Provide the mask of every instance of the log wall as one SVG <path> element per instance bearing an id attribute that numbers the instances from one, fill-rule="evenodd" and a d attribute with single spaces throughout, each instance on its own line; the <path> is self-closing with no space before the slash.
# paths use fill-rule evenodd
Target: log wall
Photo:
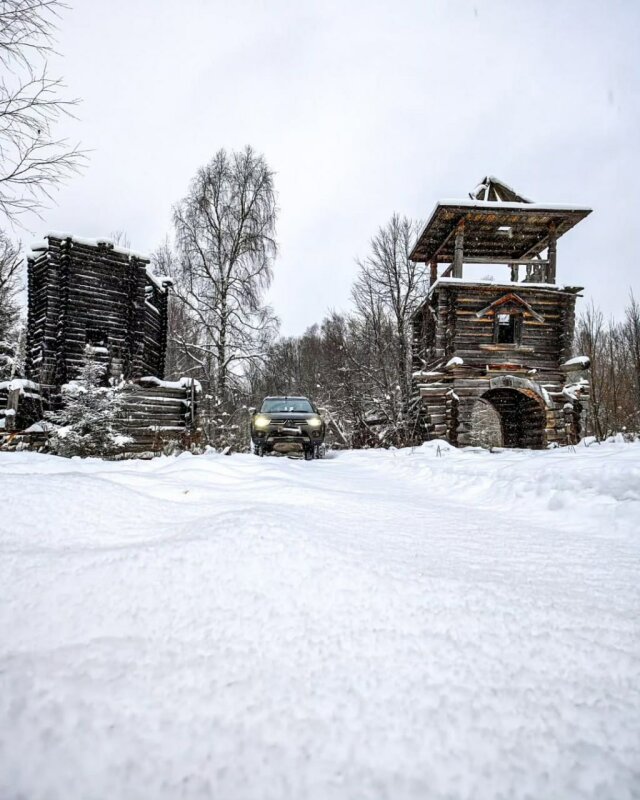
<path id="1" fill-rule="evenodd" d="M 540 287 L 523 284 L 493 285 L 460 281 L 434 287 L 428 300 L 414 315 L 413 367 L 415 391 L 423 406 L 425 438 L 444 438 L 455 444 L 466 445 L 475 441 L 473 421 L 478 418 L 476 403 L 481 399 L 491 403 L 500 416 L 504 446 L 540 448 L 553 443 L 566 444 L 576 441 L 582 432 L 580 421 L 588 386 L 583 384 L 581 397 L 567 391 L 567 375 L 562 366 L 571 356 L 575 318 L 576 293 L 556 287 Z M 497 313 L 509 313 L 516 317 L 517 341 L 512 344 L 497 343 Z"/>
<path id="2" fill-rule="evenodd" d="M 188 448 L 192 443 L 197 442 L 199 434 L 197 424 L 197 394 L 189 385 L 179 386 L 160 385 L 143 380 L 139 383 L 127 385 L 123 390 L 124 397 L 123 412 L 118 424 L 119 431 L 131 440 L 122 447 L 122 455 L 137 455 L 144 453 L 159 454 L 169 443 L 174 443 L 183 448 Z"/>
<path id="3" fill-rule="evenodd" d="M 146 375 L 163 378 L 167 327 L 167 289 L 147 274 L 148 260 L 114 247 L 106 242 L 90 243 L 80 240 L 50 236 L 28 261 L 28 289 L 27 376 L 46 386 L 59 386 L 76 377 L 82 365 L 86 344 L 94 345 L 96 359 L 103 362 L 113 371 L 122 373 L 128 380 Z"/>

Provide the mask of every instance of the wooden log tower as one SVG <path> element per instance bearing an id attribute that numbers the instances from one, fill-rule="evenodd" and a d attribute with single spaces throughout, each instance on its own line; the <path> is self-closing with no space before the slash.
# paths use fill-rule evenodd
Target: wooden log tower
<path id="1" fill-rule="evenodd" d="M 147 375 L 163 378 L 166 341 L 169 279 L 157 279 L 149 270 L 149 259 L 104 240 L 90 240 L 54 233 L 47 235 L 44 241 L 33 244 L 28 259 L 28 316 L 26 369 L 28 377 L 45 387 L 56 387 L 76 377 L 81 367 L 86 346 L 93 346 L 96 359 L 106 365 L 112 375 L 131 380 Z"/>
<path id="2" fill-rule="evenodd" d="M 197 441 L 197 383 L 188 377 L 172 382 L 164 381 L 170 279 L 156 277 L 149 268 L 149 259 L 106 240 L 92 240 L 59 233 L 49 233 L 43 241 L 32 244 L 28 262 L 28 316 L 26 354 L 26 380 L 0 382 L 0 446 L 14 447 L 23 438 L 28 445 L 32 423 L 42 419 L 45 410 L 63 405 L 61 386 L 79 376 L 88 346 L 94 360 L 105 366 L 105 379 L 117 385 L 124 381 L 123 413 L 118 425 L 129 441 L 123 446 L 123 454 L 157 453 L 170 444 L 188 446 Z M 38 433 L 39 442 L 45 434 Z"/>
<path id="3" fill-rule="evenodd" d="M 497 428 L 497 445 L 540 448 L 553 444 L 575 443 L 583 431 L 589 385 L 583 373 L 588 366 L 586 359 L 572 359 L 576 299 L 582 289 L 556 283 L 557 240 L 591 212 L 588 208 L 532 203 L 495 178 L 486 177 L 467 200 L 439 202 L 419 236 L 410 256 L 412 260 L 430 264 L 431 286 L 427 297 L 413 315 L 413 379 L 423 438 L 443 438 L 456 445 L 482 444 L 482 430 L 491 416 Z M 510 270 L 508 280 L 476 279 L 468 274 L 469 265 Z"/>

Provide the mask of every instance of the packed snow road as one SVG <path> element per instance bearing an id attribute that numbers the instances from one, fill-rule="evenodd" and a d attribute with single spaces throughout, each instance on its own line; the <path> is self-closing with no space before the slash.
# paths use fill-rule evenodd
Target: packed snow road
<path id="1" fill-rule="evenodd" d="M 24 454 L 0 454 L 0 798 L 109 800 L 331 798 L 541 798 L 640 798 L 640 445 L 610 443 L 545 453 L 456 451 L 434 444 L 415 450 L 354 452 L 315 462 L 245 456 L 184 456 L 147 462 L 106 463 Z"/>

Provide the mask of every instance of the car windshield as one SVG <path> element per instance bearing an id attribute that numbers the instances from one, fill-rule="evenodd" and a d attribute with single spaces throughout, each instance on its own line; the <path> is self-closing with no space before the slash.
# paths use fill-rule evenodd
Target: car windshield
<path id="1" fill-rule="evenodd" d="M 313 413 L 313 409 L 309 401 L 303 398 L 273 398 L 271 399 L 265 399 L 260 410 L 266 413 Z"/>

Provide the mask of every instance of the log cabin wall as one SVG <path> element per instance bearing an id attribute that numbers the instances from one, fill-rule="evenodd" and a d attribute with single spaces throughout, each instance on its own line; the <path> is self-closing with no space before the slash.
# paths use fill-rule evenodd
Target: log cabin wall
<path id="1" fill-rule="evenodd" d="M 447 313 L 455 318 L 455 323 L 447 322 L 448 337 L 445 357 L 459 357 L 473 367 L 515 362 L 555 380 L 561 380 L 559 369 L 560 361 L 570 358 L 576 292 L 562 292 L 555 289 L 533 288 L 523 284 L 505 284 L 500 286 L 470 285 L 461 287 L 447 286 L 441 292 Z M 495 343 L 496 315 L 502 312 L 516 315 L 521 327 L 516 345 Z M 515 300 L 508 300 L 483 314 L 483 310 L 511 295 Z M 527 305 L 519 304 L 522 299 Z"/>
<path id="2" fill-rule="evenodd" d="M 167 339 L 168 299 L 168 293 L 166 289 L 153 282 L 148 282 L 145 287 L 144 340 L 142 374 L 163 378 Z"/>
<path id="3" fill-rule="evenodd" d="M 459 446 L 475 443 L 473 424 L 479 402 L 490 403 L 500 415 L 504 445 L 538 448 L 554 443 L 567 444 L 576 440 L 580 433 L 578 417 L 583 411 L 584 402 L 577 401 L 564 365 L 571 357 L 577 290 L 514 283 L 494 284 L 451 279 L 439 281 L 413 319 L 414 340 L 413 345 L 414 387 L 422 408 L 424 438 L 443 438 Z M 514 318 L 513 343 L 498 342 L 498 316 Z"/>
<path id="4" fill-rule="evenodd" d="M 77 376 L 82 365 L 86 344 L 93 345 L 96 359 L 104 363 L 111 372 L 132 380 L 145 375 L 164 377 L 167 321 L 167 286 L 148 274 L 148 259 L 115 247 L 109 242 L 93 242 L 50 235 L 45 242 L 36 246 L 34 254 L 28 261 L 29 300 L 28 305 L 27 376 L 45 386 L 57 387 Z"/>

